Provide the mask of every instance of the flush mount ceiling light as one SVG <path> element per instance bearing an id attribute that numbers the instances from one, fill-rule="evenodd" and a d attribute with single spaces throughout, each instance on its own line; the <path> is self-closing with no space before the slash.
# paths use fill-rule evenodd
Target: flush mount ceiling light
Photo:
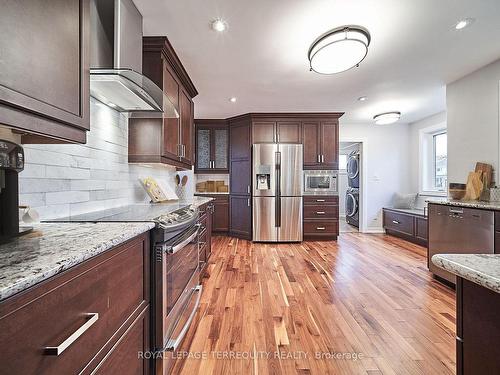
<path id="1" fill-rule="evenodd" d="M 366 57 L 371 38 L 368 30 L 360 26 L 349 25 L 351 26 L 342 26 L 334 29 L 322 35 L 313 42 L 308 52 L 308 56 L 310 63 L 310 70 L 314 71 L 321 74 L 333 74 L 345 71 L 357 66 Z"/>
<path id="2" fill-rule="evenodd" d="M 362 96 L 357 99 L 359 101 L 366 101 L 368 98 L 366 96 Z"/>
<path id="3" fill-rule="evenodd" d="M 474 19 L 472 18 L 467 18 L 460 20 L 455 24 L 454 28 L 457 30 L 461 30 L 471 25 L 474 21 Z"/>
<path id="4" fill-rule="evenodd" d="M 393 112 L 387 112 L 375 115 L 373 119 L 377 125 L 384 125 L 391 124 L 397 122 L 400 118 L 401 116 L 401 112 L 395 111 L 391 111 Z"/>
<path id="5" fill-rule="evenodd" d="M 211 24 L 212 29 L 218 32 L 222 32 L 226 30 L 227 26 L 227 23 L 221 19 L 215 19 Z"/>
<path id="6" fill-rule="evenodd" d="M 232 103 L 234 103 L 238 100 L 237 99 L 236 97 L 232 97 L 228 100 Z"/>

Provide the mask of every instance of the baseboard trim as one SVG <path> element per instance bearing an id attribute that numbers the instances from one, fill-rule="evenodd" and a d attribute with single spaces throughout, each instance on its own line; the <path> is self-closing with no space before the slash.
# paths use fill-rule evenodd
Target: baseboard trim
<path id="1" fill-rule="evenodd" d="M 362 233 L 367 233 L 380 234 L 385 233 L 383 227 L 369 227 Z"/>

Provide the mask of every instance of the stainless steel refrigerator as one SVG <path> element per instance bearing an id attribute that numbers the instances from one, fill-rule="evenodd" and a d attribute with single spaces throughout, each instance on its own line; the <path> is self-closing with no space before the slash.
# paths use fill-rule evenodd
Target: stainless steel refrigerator
<path id="1" fill-rule="evenodd" d="M 253 186 L 253 241 L 266 242 L 300 242 L 303 238 L 303 227 L 302 223 L 303 211 L 302 201 L 303 181 L 302 169 L 303 163 L 303 152 L 302 145 L 294 144 L 253 144 L 253 166 L 252 170 Z"/>

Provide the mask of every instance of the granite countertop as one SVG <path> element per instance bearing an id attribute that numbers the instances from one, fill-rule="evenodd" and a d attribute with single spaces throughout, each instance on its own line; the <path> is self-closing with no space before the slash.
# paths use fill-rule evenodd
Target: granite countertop
<path id="1" fill-rule="evenodd" d="M 427 203 L 461 207 L 470 208 L 484 209 L 491 210 L 500 210 L 500 202 L 476 201 L 452 200 L 454 199 L 438 200 L 428 199 L 430 200 L 426 200 Z"/>
<path id="2" fill-rule="evenodd" d="M 213 195 L 228 195 L 231 193 L 227 192 L 195 192 L 194 195 L 196 196 Z"/>
<path id="3" fill-rule="evenodd" d="M 0 301 L 5 299 L 38 283 L 107 250 L 154 228 L 154 223 L 148 222 L 141 223 L 43 223 L 35 226 L 33 232 L 28 233 L 0 246 Z"/>
<path id="4" fill-rule="evenodd" d="M 163 203 L 145 203 L 128 205 L 104 210 L 74 215 L 68 217 L 46 220 L 48 222 L 135 222 L 151 222 L 156 218 L 162 215 L 167 214 L 178 209 L 191 205 L 198 207 L 215 199 L 214 198 L 197 196 L 192 197 L 194 198 L 183 200 L 171 201 Z"/>
<path id="5" fill-rule="evenodd" d="M 458 276 L 499 293 L 500 293 L 500 254 L 436 254 L 431 259 L 433 263 L 437 266 Z"/>

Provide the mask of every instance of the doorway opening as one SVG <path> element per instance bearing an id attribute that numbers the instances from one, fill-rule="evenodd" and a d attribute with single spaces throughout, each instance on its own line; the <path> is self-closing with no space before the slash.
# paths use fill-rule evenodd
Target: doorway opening
<path id="1" fill-rule="evenodd" d="M 338 190 L 339 194 L 339 230 L 340 234 L 344 233 L 363 232 L 362 197 L 362 150 L 363 146 L 362 142 L 356 141 L 339 142 L 339 186 Z"/>

